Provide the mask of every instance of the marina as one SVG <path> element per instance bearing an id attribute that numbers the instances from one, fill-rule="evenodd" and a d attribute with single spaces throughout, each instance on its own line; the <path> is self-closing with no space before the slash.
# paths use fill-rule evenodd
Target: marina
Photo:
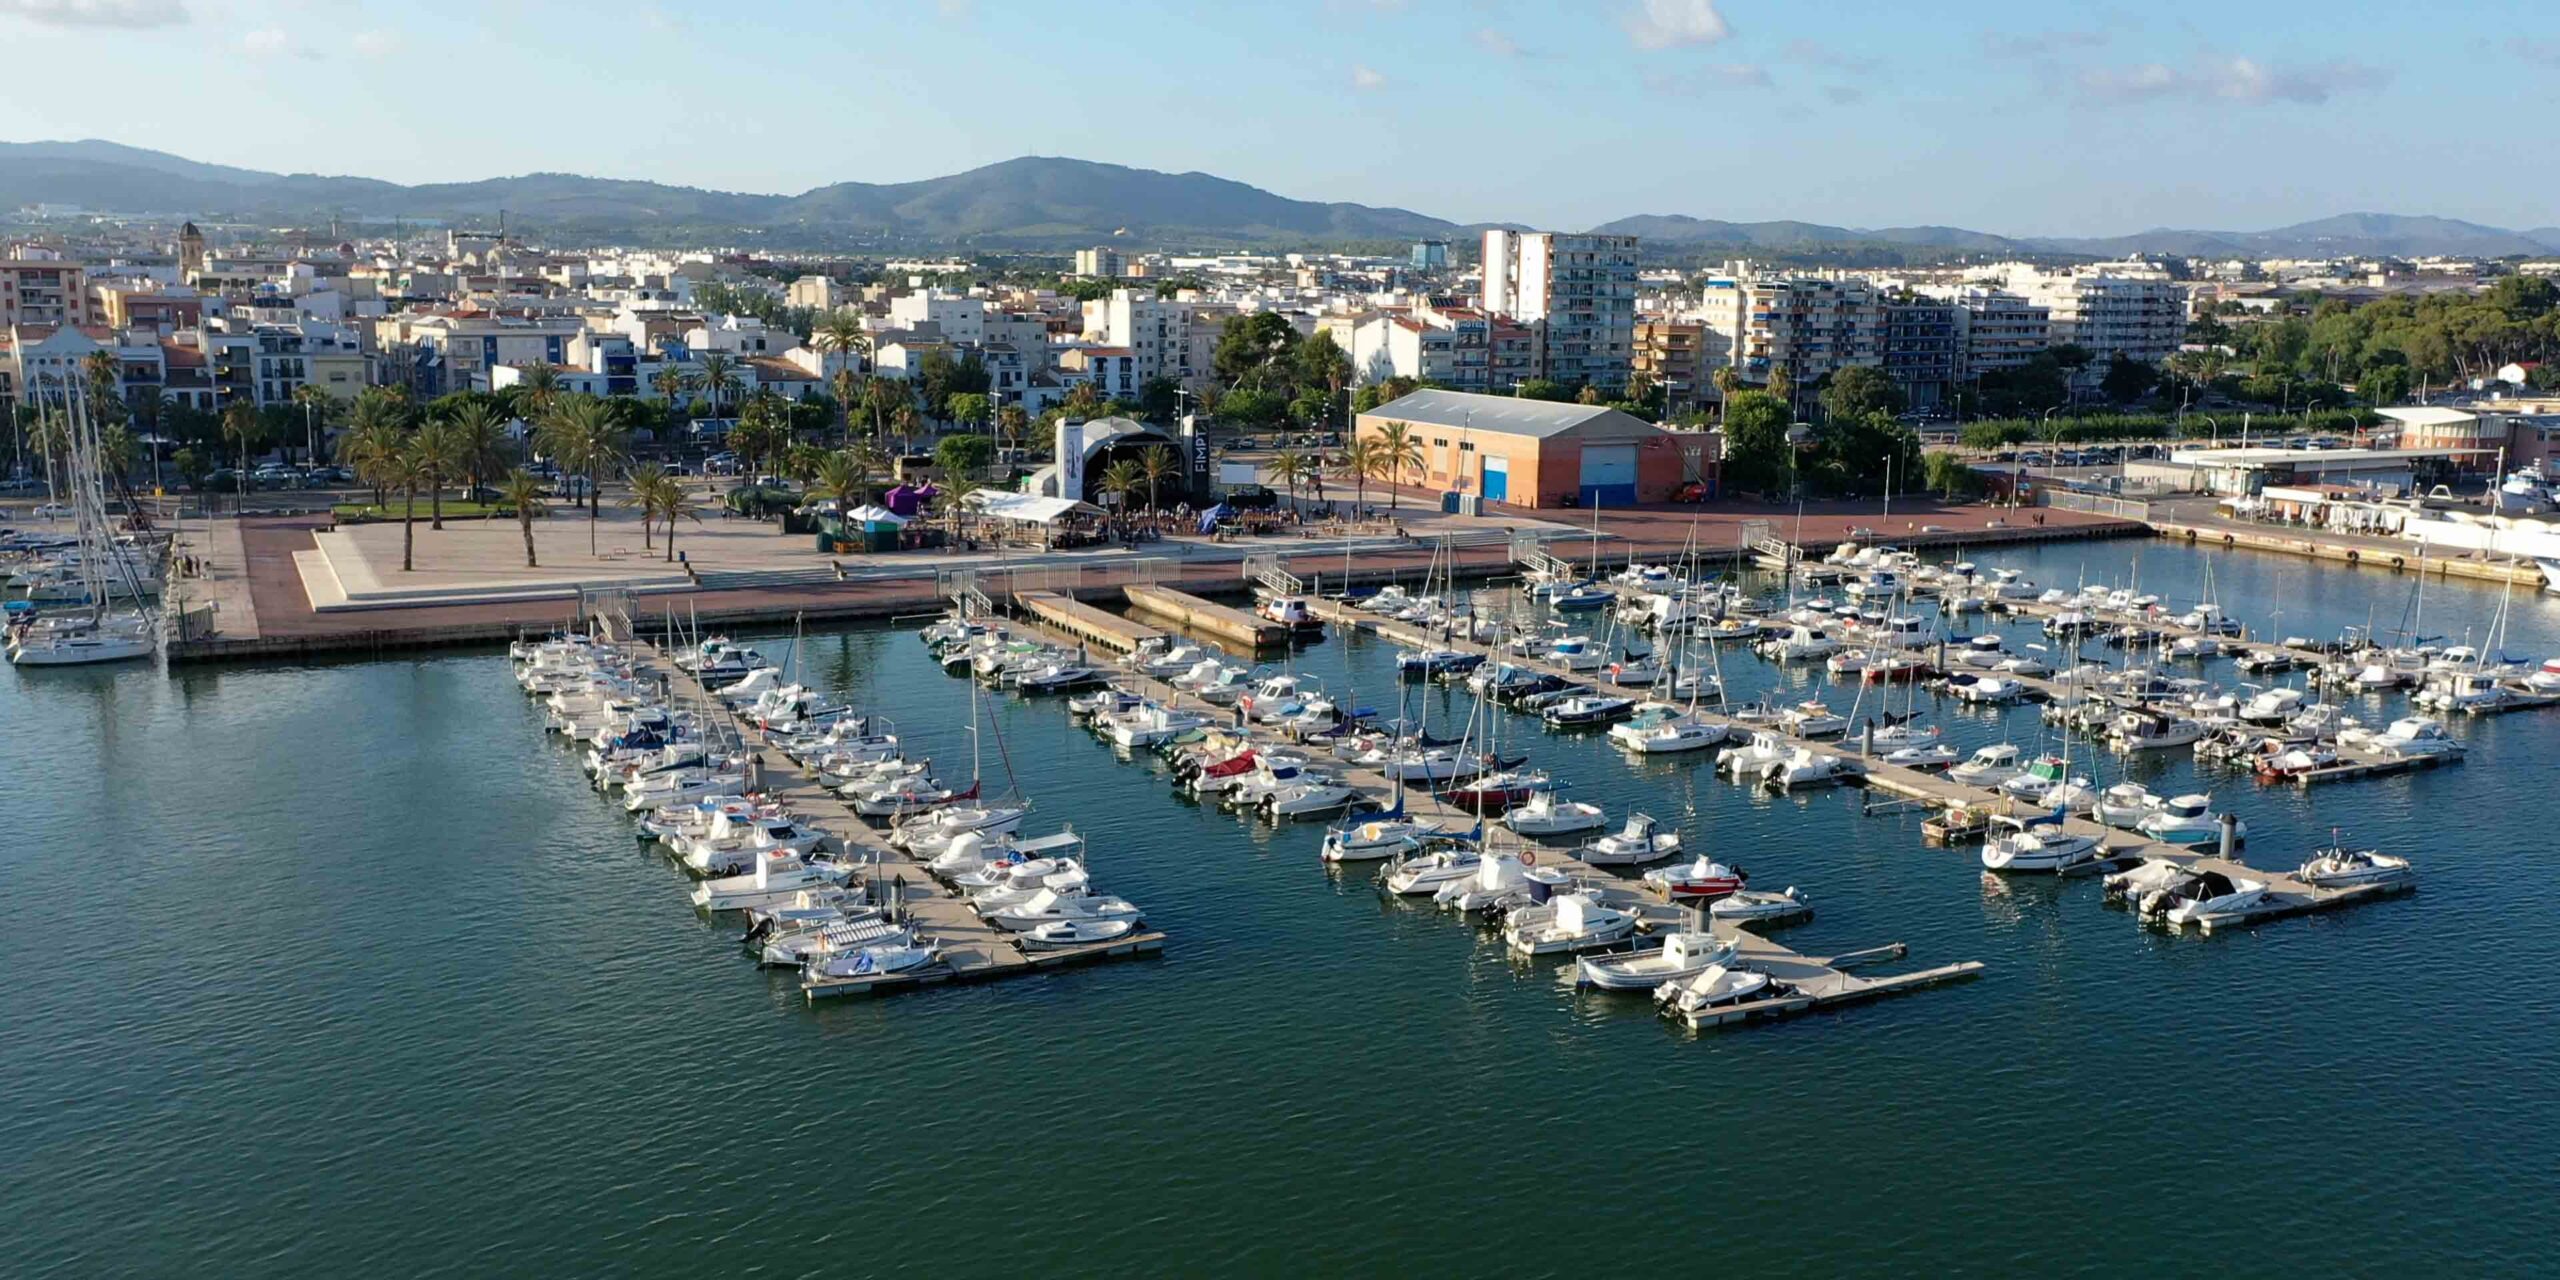
<path id="1" fill-rule="evenodd" d="M 511 1081 L 531 1188 L 563 1195 L 621 1157 L 578 1119 L 595 1070 L 612 1069 L 660 1107 L 651 1128 L 721 1164 L 760 1160 L 803 1180 L 829 1166 L 694 1109 L 639 1065 L 667 1059 L 735 1075 L 787 1058 L 813 1068 L 772 1091 L 824 1134 L 859 1135 L 901 1096 L 878 1072 L 987 1091 L 1065 1070 L 1091 1109 L 1152 1119 L 1108 1126 L 1138 1160 L 1237 1159 L 1276 1142 L 1419 1188 L 1422 1206 L 1455 1206 L 1413 1160 L 1307 1115 L 1304 1099 L 1350 1078 L 1434 1140 L 1467 1143 L 1497 1114 L 1623 1096 L 1626 1080 L 1695 1089 L 1774 1119 L 1728 1138 L 1733 1157 L 1770 1161 L 1853 1128 L 1925 1151 L 1953 1177 L 2006 1166 L 1986 1125 L 2018 1099 L 1926 1083 L 2011 1062 L 2082 1077 L 2195 1070 L 2197 1045 L 2276 1088 L 2311 1088 L 2337 1061 L 2314 1032 L 2408 982 L 2454 978 L 2433 950 L 2407 969 L 2410 938 L 2440 933 L 2500 951 L 2499 968 L 2560 958 L 2510 914 L 2541 843 L 2494 818 L 2483 842 L 2446 842 L 2429 811 L 2501 812 L 2503 794 L 2549 784 L 2545 716 L 2451 715 L 2467 764 L 2340 787 L 2266 784 L 2169 750 L 2118 756 L 2074 745 L 2072 772 L 2208 796 L 2251 826 L 2237 857 L 2071 821 L 2118 855 L 2198 865 L 2267 892 L 2245 913 L 2190 913 L 2180 938 L 2102 891 L 2102 874 L 1985 871 L 1975 843 L 1932 849 L 1920 830 L 1951 797 L 1998 807 L 2003 793 L 1868 759 L 1858 785 L 1783 791 L 1728 782 L 1708 750 L 1650 757 L 1600 729 L 1549 729 L 1529 710 L 1498 710 L 1498 744 L 1605 814 L 1598 829 L 1519 845 L 1552 871 L 1621 888 L 1604 900 L 1673 933 L 1695 921 L 1644 875 L 1706 861 L 1748 870 L 1750 892 L 1802 891 L 1810 913 L 1785 926 L 1706 923 L 1735 961 L 1708 1002 L 1764 978 L 1788 993 L 1662 1015 L 1663 1001 L 1572 986 L 1574 956 L 1516 956 L 1501 931 L 1378 888 L 1370 867 L 1326 868 L 1316 853 L 1335 817 L 1276 824 L 1166 790 L 1175 758 L 1098 743 L 1058 697 L 989 689 L 938 672 L 917 621 L 901 628 L 770 628 L 737 636 L 813 688 L 888 721 L 907 752 L 957 788 L 970 784 L 969 690 L 978 687 L 990 780 L 1005 755 L 1033 811 L 1025 836 L 1068 829 L 1089 842 L 1097 886 L 1141 904 L 1164 949 L 1133 965 L 1104 949 L 1077 963 L 1020 951 L 777 750 L 757 751 L 762 787 L 874 864 L 861 873 L 938 942 L 948 965 L 847 987 L 899 1000 L 814 999 L 805 976 L 739 955 L 740 925 L 694 911 L 665 855 L 632 858 L 627 817 L 551 748 L 500 658 L 471 655 L 181 674 L 152 696 L 129 675 L 15 678 L 13 723 L 43 723 L 111 695 L 133 732 L 48 746 L 156 786 L 101 834 L 156 849 L 133 907 L 265 864 L 263 855 L 186 817 L 234 792 L 278 843 L 317 851 L 305 874 L 269 897 L 292 915 L 302 951 L 207 934 L 194 948 L 273 1003 L 317 1002 L 408 1031 L 367 1063 L 384 1088 L 422 1097 L 460 1067 L 423 1055 L 467 1020 L 493 1054 L 570 1054 L 591 1067 Z M 1198 1221 L 1172 1230 L 1195 1255 L 1249 1268 L 1307 1256 L 1355 1269 L 1386 1247 L 1499 1266 L 1497 1251 L 1426 1222 L 1355 1212 L 1359 1240 L 1295 1210 L 1251 1220 L 1154 1178 L 1116 1171 L 1089 1184 L 1105 1211 L 1172 1202 Z M 2037 704 L 1977 707 L 1922 685 L 1864 686 L 1810 663 L 1771 663 L 1732 640 L 1720 655 L 1729 705 L 1827 702 L 1852 730 L 1784 745 L 1855 758 L 1858 726 L 1878 705 L 1917 710 L 1959 758 L 2004 739 L 2028 762 L 2055 745 Z M 1432 735 L 1462 736 L 1472 700 L 1460 681 L 1402 682 L 1397 655 L 1420 639 L 1480 656 L 1486 647 L 1328 601 L 1322 638 L 1236 665 L 1305 679 L 1381 721 L 1427 711 Z M 290 1102 L 346 1059 L 320 1041 L 281 1044 L 197 1104 L 218 1129 L 307 1134 Z M 2091 1167 L 2130 1194 L 2176 1194 L 2148 1160 L 2157 1132 L 2137 1099 L 2075 1094 Z M 1028 595 L 1010 626 L 1090 659 L 1135 695 L 1167 692 L 1129 674 L 1112 646 L 1212 642 L 1083 601 L 1085 634 L 1045 631 Z M 32 862 L 9 946 L 24 984 L 12 1015 L 104 975 L 34 946 L 34 904 L 60 895 L 62 871 Z M 131 1017 L 188 1038 L 232 1015 L 177 978 L 176 957 L 142 957 Z M 2314 888 L 2291 873 L 2335 826 L 2350 843 L 2410 856 L 2416 876 Z M 2433 1143 L 2366 1134 L 2446 1212 L 2486 1194 Z M 2002 561 L 2043 582 L 2122 578 L 2135 544 L 2046 547 Z M 1595 866 L 1577 850 L 1642 812 L 1686 841 L 1654 863 Z M 2317 600 L 2330 567 L 2268 559 L 2269 581 L 2218 561 L 2225 598 Z M 179 768 L 180 741 L 262 741 L 289 732 L 319 753 L 285 789 L 269 776 L 270 745 Z M 634 1247 L 717 1265 L 693 1234 L 581 1201 L 572 1218 L 628 1231 Z M 362 1198 L 320 1190 L 341 1225 L 306 1228 L 287 1251 L 401 1232 Z M 1772 1193 L 1841 1195 L 1850 1211 L 1890 1215 L 1908 1180 L 1844 1192 L 1816 1163 L 1772 1182 Z M 2435 1070 L 2443 1041 L 2381 1028 L 2358 1046 L 2373 1071 Z M 881 1171 L 984 1193 L 995 1185 L 926 1151 L 880 1151 Z M 2224 1147 L 2255 1179 L 2317 1176 L 2293 1139 Z M 520 1257 L 588 1270 L 619 1254 L 595 1240 L 506 1236 Z M 2461 1003 L 2443 1017 L 2474 1043 L 2521 1035 L 2503 1012 Z M 2279 1231 L 2299 1257 L 2348 1262 L 2320 1241 L 2334 1214 Z M 2490 621 L 2494 589 L 2446 601 L 2453 637 Z M 405 896 L 446 905 L 429 917 L 377 893 L 389 867 L 425 877 Z M 2517 652 L 2560 641 L 2536 603 L 2516 608 Z M 1266 1198 L 1304 1184 L 1314 1165 L 1252 1165 Z M 2042 620 L 2022 613 L 1969 624 L 2023 648 Z M 1467 1077 L 1488 1113 L 1443 1114 L 1445 1074 Z M 1915 1247 L 1943 1259 L 1981 1256 L 1955 1236 L 1918 1224 Z M 1390 807 L 1394 788 L 1372 768 L 1318 761 Z M 328 902 L 350 936 L 313 941 L 301 902 Z M 2368 591 L 2297 628 L 2310 635 L 2365 617 Z M 1540 1166 L 1551 1175 L 1597 1178 L 1619 1162 L 1593 1154 Z M 170 1061 L 148 1055 L 90 1073 L 111 1089 Z M 2403 710 L 2403 689 L 2350 700 L 2377 727 Z M 1591 1078 L 1557 1082 L 1536 1069 L 1560 1052 L 1592 1060 Z M 67 837 L 72 814 L 42 812 L 28 836 L 38 846 Z M 2173 582 L 2179 561 L 2149 545 L 2141 577 Z M 2235 1243 L 2176 1241 L 2164 1256 L 2198 1261 Z M 485 1154 L 428 1155 L 428 1171 L 479 1169 Z M 458 1186 L 455 1211 L 490 1213 L 491 1195 Z M 355 727 L 324 710 L 352 700 L 378 710 Z M 720 1175 L 676 1171 L 675 1186 L 698 1198 Z M 26 770 L 37 742 L 22 732 L 0 747 Z M 1647 1125 L 1601 1120 L 1613 1143 L 1637 1142 Z M 1826 1100 L 1818 1118 L 1785 1101 L 1811 1087 Z M 2030 1230 L 2066 1230 L 2060 1213 L 2029 1209 Z M 1785 584 L 1764 575 L 1752 590 L 1782 609 Z M 1596 1225 L 1635 1230 L 1638 1216 L 1601 1209 Z M 1074 1067 L 1111 1045 L 1120 1071 Z M 106 1155 L 144 1139 L 109 1125 Z M 922 1191 L 889 1187 L 885 1203 L 920 1206 Z M 1855 1250 L 1824 1255 L 1850 1266 L 1889 1262 Z M 1237 1044 L 1305 1045 L 1301 1052 L 1239 1053 Z"/>

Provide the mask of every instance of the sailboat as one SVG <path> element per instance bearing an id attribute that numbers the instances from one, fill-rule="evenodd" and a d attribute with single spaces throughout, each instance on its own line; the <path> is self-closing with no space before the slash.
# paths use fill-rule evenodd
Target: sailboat
<path id="1" fill-rule="evenodd" d="M 13 664 L 25 666 L 91 665 L 149 656 L 158 649 L 161 636 L 160 618 L 148 605 L 143 573 L 130 552 L 116 543 L 105 507 L 102 448 L 98 420 L 90 414 L 85 394 L 73 389 L 64 391 L 54 412 L 61 414 L 68 460 L 67 499 L 74 515 L 77 543 L 74 561 L 64 568 L 76 577 L 82 610 L 57 614 L 44 613 L 11 632 L 5 654 Z M 119 594 L 130 603 L 118 608 Z"/>

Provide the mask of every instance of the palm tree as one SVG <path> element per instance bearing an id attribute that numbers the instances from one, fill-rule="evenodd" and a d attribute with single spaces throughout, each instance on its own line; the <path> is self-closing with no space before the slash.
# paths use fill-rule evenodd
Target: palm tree
<path id="1" fill-rule="evenodd" d="M 458 466 L 471 488 L 478 488 L 505 465 L 507 448 L 506 428 L 503 416 L 496 406 L 484 399 L 476 397 L 461 404 L 453 413 L 450 422 L 456 445 Z"/>
<path id="2" fill-rule="evenodd" d="M 1390 486 L 1390 516 L 1397 511 L 1402 473 L 1408 469 L 1419 469 L 1423 463 L 1422 445 L 1412 434 L 1409 425 L 1400 421 L 1390 421 L 1382 425 L 1374 438 L 1377 450 L 1375 465 L 1385 472 Z"/>
<path id="3" fill-rule="evenodd" d="M 1313 464 L 1309 458 L 1294 449 L 1282 449 L 1273 457 L 1269 469 L 1271 478 L 1282 483 L 1294 503 L 1299 489 L 1313 471 Z"/>
<path id="4" fill-rule="evenodd" d="M 521 368 L 515 385 L 519 402 L 526 410 L 524 416 L 538 418 L 548 413 L 557 401 L 561 392 L 561 371 L 557 366 L 538 361 Z"/>
<path id="5" fill-rule="evenodd" d="M 1181 467 L 1180 461 L 1169 446 L 1159 444 L 1148 447 L 1140 454 L 1140 469 L 1146 480 L 1150 509 L 1160 509 L 1158 486 L 1162 480 L 1179 474 Z"/>
<path id="6" fill-rule="evenodd" d="M 586 504 L 590 519 L 590 551 L 595 552 L 600 475 L 621 463 L 627 450 L 627 435 L 609 403 L 591 396 L 564 397 L 543 427 L 546 451 L 561 459 L 564 468 L 587 478 Z"/>
<path id="7" fill-rule="evenodd" d="M 669 478 L 663 468 L 653 466 L 646 469 L 626 473 L 627 493 L 618 505 L 639 509 L 641 515 L 644 537 L 644 549 L 653 549 L 652 528 L 656 513 L 655 487 Z"/>
<path id="8" fill-rule="evenodd" d="M 1125 512 L 1128 506 L 1128 496 L 1147 482 L 1144 469 L 1135 459 L 1122 458 L 1112 463 L 1101 475 L 1100 484 L 1103 491 L 1114 496 L 1120 509 Z"/>
<path id="9" fill-rule="evenodd" d="M 848 362 L 837 370 L 830 379 L 831 391 L 838 403 L 842 436 L 840 443 L 850 440 L 852 435 L 852 419 L 863 383 L 861 377 Z"/>
<path id="10" fill-rule="evenodd" d="M 513 509 L 520 524 L 528 567 L 537 567 L 532 521 L 537 514 L 541 514 L 542 482 L 529 472 L 520 467 L 512 470 L 503 479 L 498 487 L 501 502 Z"/>
<path id="11" fill-rule="evenodd" d="M 711 352 L 702 356 L 699 362 L 701 383 L 709 395 L 713 417 L 720 417 L 725 396 L 741 386 L 733 357 L 719 352 Z"/>
<path id="12" fill-rule="evenodd" d="M 401 490 L 404 498 L 403 531 L 403 572 L 414 570 L 414 528 L 415 500 L 419 487 L 428 480 L 431 473 L 427 462 L 415 448 L 402 448 L 378 465 L 377 471 L 387 486 Z"/>
<path id="13" fill-rule="evenodd" d="M 665 550 L 665 560 L 671 563 L 675 560 L 675 530 L 678 519 L 689 519 L 700 524 L 693 496 L 677 476 L 660 471 L 634 482 L 636 490 L 644 492 L 644 522 L 652 516 L 664 524 L 668 535 Z"/>
<path id="14" fill-rule="evenodd" d="M 1029 427 L 1031 419 L 1027 411 L 1019 404 L 1005 404 L 996 411 L 996 422 L 999 438 L 1018 454 L 1023 445 L 1023 438 Z"/>
<path id="15" fill-rule="evenodd" d="M 441 492 L 446 479 L 461 469 L 461 450 L 459 437 L 454 427 L 446 421 L 431 418 L 421 424 L 411 437 L 409 450 L 425 473 L 424 479 L 431 496 L 431 528 L 441 531 Z"/>
<path id="16" fill-rule="evenodd" d="M 307 431 L 306 450 L 306 462 L 314 463 L 318 461 L 318 437 L 325 432 L 337 400 L 321 387 L 307 383 L 295 388 L 290 398 L 292 403 L 303 412 Z"/>
<path id="17" fill-rule="evenodd" d="M 1354 436 L 1345 446 L 1343 452 L 1332 459 L 1332 468 L 1337 478 L 1349 480 L 1355 485 L 1355 511 L 1365 505 L 1365 485 L 1378 470 L 1376 442 L 1371 438 Z"/>
<path id="18" fill-rule="evenodd" d="M 679 403 L 691 385 L 691 375 L 685 370 L 673 364 L 667 364 L 662 366 L 651 375 L 650 381 L 652 386 L 668 403 L 671 413 L 681 408 Z"/>
<path id="19" fill-rule="evenodd" d="M 895 428 L 903 449 L 907 447 L 920 424 L 920 417 L 914 404 L 909 400 L 901 399 L 890 415 L 890 425 Z"/>
<path id="20" fill-rule="evenodd" d="M 867 458 L 853 450 L 840 450 L 825 454 L 807 491 L 811 501 L 834 501 L 841 512 L 866 501 L 873 470 Z"/>
<path id="21" fill-rule="evenodd" d="M 221 428 L 224 438 L 232 443 L 240 495 L 244 503 L 249 490 L 250 470 L 248 463 L 248 452 L 253 442 L 259 439 L 263 425 L 255 405 L 244 397 L 233 401 L 222 413 Z"/>

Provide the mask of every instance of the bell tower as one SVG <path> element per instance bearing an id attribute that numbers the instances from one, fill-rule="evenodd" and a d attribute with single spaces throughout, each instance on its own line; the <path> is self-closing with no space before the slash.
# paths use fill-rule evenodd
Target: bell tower
<path id="1" fill-rule="evenodd" d="M 203 271 L 206 262 L 204 237 L 193 221 L 188 221 L 181 228 L 178 239 L 178 255 L 182 281 L 190 283 Z"/>

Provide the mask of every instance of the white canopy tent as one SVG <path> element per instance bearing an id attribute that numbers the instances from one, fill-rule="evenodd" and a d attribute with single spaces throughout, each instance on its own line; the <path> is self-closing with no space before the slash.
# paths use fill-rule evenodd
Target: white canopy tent
<path id="1" fill-rule="evenodd" d="M 1053 497 L 979 489 L 963 497 L 963 505 L 980 515 L 997 519 L 1045 525 L 1053 524 L 1071 514 L 1103 515 L 1102 509 L 1089 503 L 1061 497 Z"/>

